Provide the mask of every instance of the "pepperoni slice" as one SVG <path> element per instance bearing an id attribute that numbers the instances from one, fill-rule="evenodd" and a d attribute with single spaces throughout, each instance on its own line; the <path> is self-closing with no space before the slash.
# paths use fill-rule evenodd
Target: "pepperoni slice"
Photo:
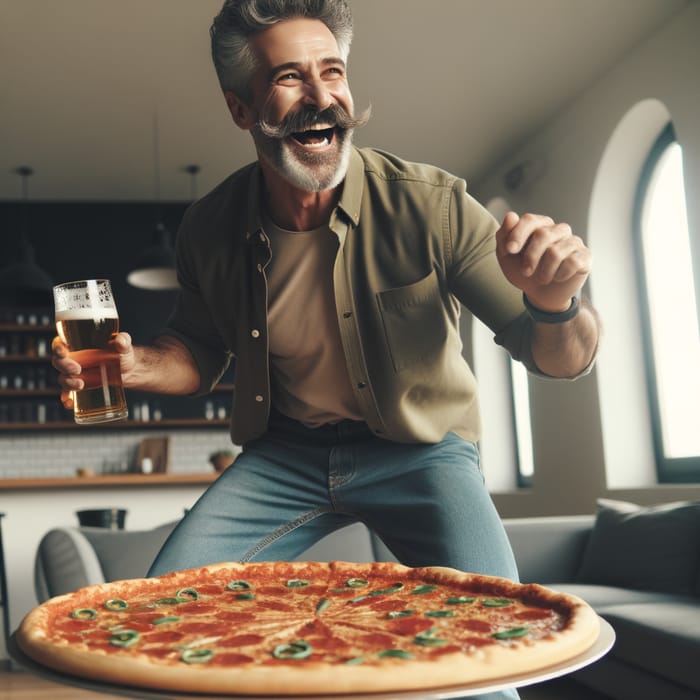
<path id="1" fill-rule="evenodd" d="M 236 653 L 216 653 L 216 659 L 217 665 L 226 666 L 233 666 L 252 662 L 253 658 L 244 654 Z"/>
<path id="2" fill-rule="evenodd" d="M 237 623 L 253 621 L 255 617 L 254 613 L 233 611 L 221 611 L 216 614 L 217 619 L 232 623 Z"/>
<path id="3" fill-rule="evenodd" d="M 371 646 L 388 647 L 393 647 L 396 641 L 395 638 L 388 634 L 377 633 L 363 634 L 359 639 L 361 642 Z"/>
<path id="4" fill-rule="evenodd" d="M 204 634 L 208 636 L 214 636 L 227 634 L 230 630 L 229 625 L 222 623 L 212 623 L 202 621 L 204 622 L 199 622 L 179 623 L 177 629 L 186 634 Z"/>
<path id="5" fill-rule="evenodd" d="M 493 638 L 489 637 L 469 637 L 462 640 L 465 647 L 481 647 L 490 645 L 498 643 Z"/>
<path id="6" fill-rule="evenodd" d="M 273 610 L 283 612 L 294 612 L 295 608 L 291 605 L 274 600 L 261 600 L 258 604 L 258 609 Z"/>
<path id="7" fill-rule="evenodd" d="M 70 633 L 71 632 L 82 632 L 94 627 L 94 621 L 88 620 L 66 619 L 68 620 L 63 621 L 56 625 L 56 630 L 60 632 Z"/>
<path id="8" fill-rule="evenodd" d="M 185 603 L 178 606 L 177 611 L 187 614 L 209 614 L 217 611 L 218 607 L 214 604 L 201 602 L 194 602 L 190 603 Z"/>
<path id="9" fill-rule="evenodd" d="M 265 638 L 263 636 L 255 634 L 242 634 L 231 637 L 225 638 L 217 642 L 217 647 L 230 648 L 259 644 L 263 642 Z"/>
<path id="10" fill-rule="evenodd" d="M 463 629 L 475 632 L 488 633 L 492 632 L 495 628 L 492 624 L 484 620 L 476 619 L 464 619 L 456 622 L 455 625 Z"/>
<path id="11" fill-rule="evenodd" d="M 515 615 L 516 618 L 522 620 L 537 620 L 547 618 L 551 616 L 551 611 L 543 609 L 534 608 L 526 610 L 520 612 Z"/>
<path id="12" fill-rule="evenodd" d="M 165 630 L 161 631 L 157 631 L 147 634 L 143 639 L 148 643 L 161 643 L 161 644 L 177 642 L 184 638 L 185 634 L 181 631 L 171 630 Z"/>
<path id="13" fill-rule="evenodd" d="M 394 620 L 388 625 L 388 629 L 392 632 L 402 635 L 415 635 L 421 632 L 424 632 L 433 627 L 434 622 L 429 619 L 417 617 L 407 617 Z"/>
<path id="14" fill-rule="evenodd" d="M 406 608 L 406 602 L 399 599 L 391 599 L 387 600 L 378 600 L 372 603 L 372 609 L 381 612 L 392 612 L 401 610 Z"/>

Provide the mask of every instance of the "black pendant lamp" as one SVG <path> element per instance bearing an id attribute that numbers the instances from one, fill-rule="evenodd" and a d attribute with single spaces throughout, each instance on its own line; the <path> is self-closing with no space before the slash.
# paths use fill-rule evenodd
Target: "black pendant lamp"
<path id="1" fill-rule="evenodd" d="M 178 284 L 175 266 L 175 253 L 170 232 L 159 219 L 155 226 L 152 236 L 152 245 L 145 250 L 138 259 L 133 269 L 128 273 L 127 278 L 128 283 L 135 287 L 148 290 L 173 290 L 178 288 Z"/>
<path id="2" fill-rule="evenodd" d="M 174 290 L 178 288 L 178 284 L 175 266 L 175 254 L 171 234 L 162 221 L 160 213 L 160 171 L 158 129 L 157 115 L 154 115 L 153 125 L 154 145 L 154 172 L 157 213 L 157 220 L 152 235 L 151 245 L 139 256 L 133 268 L 127 275 L 127 282 L 135 287 L 147 290 Z"/>
<path id="3" fill-rule="evenodd" d="M 53 281 L 49 275 L 36 263 L 35 250 L 29 239 L 29 212 L 28 179 L 34 172 L 32 168 L 27 166 L 21 166 L 13 171 L 22 178 L 23 224 L 17 242 L 16 252 L 13 258 L 0 272 L 0 305 L 5 306 L 26 308 L 30 307 L 41 308 L 51 306 Z"/>

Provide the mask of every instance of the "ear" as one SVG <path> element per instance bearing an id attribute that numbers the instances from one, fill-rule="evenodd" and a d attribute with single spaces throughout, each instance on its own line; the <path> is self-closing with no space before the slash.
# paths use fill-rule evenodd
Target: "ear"
<path id="1" fill-rule="evenodd" d="M 255 123 L 255 119 L 251 108 L 243 101 L 231 91 L 225 91 L 224 94 L 227 105 L 233 119 L 237 126 L 244 130 L 250 130 Z"/>

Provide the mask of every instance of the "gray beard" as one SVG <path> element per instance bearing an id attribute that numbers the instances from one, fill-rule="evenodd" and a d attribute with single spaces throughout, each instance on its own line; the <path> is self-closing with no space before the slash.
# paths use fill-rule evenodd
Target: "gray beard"
<path id="1" fill-rule="evenodd" d="M 293 186 L 303 191 L 312 192 L 319 192 L 337 187 L 344 179 L 348 168 L 351 150 L 353 130 L 348 130 L 335 134 L 334 138 L 339 141 L 337 150 L 332 153 L 300 153 L 289 146 L 285 140 L 265 136 L 256 125 L 251 132 L 259 154 L 273 169 Z"/>

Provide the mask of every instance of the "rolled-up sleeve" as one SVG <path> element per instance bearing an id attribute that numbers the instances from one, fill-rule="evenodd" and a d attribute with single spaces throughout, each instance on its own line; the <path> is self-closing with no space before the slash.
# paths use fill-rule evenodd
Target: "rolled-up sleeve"
<path id="1" fill-rule="evenodd" d="M 521 292 L 506 279 L 497 260 L 495 235 L 499 224 L 486 209 L 468 194 L 463 180 L 457 180 L 453 189 L 449 217 L 449 235 L 451 242 L 451 265 L 450 286 L 463 305 L 493 331 L 495 342 L 506 349 L 513 358 L 523 364 L 531 373 L 544 376 L 535 363 L 532 354 L 532 323 L 524 308 Z"/>

